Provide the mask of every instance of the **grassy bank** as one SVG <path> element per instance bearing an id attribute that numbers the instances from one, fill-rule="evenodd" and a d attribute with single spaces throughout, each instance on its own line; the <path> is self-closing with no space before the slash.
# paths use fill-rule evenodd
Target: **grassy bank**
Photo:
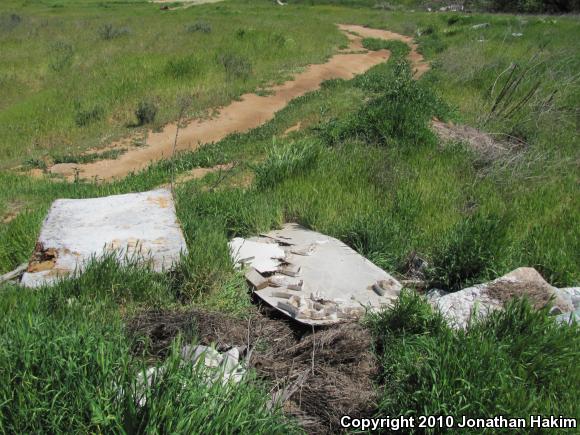
<path id="1" fill-rule="evenodd" d="M 141 102 L 153 105 L 158 109 L 153 124 L 159 126 L 178 117 L 183 99 L 188 101 L 188 117 L 204 116 L 208 110 L 225 104 L 244 93 L 286 79 L 306 64 L 323 61 L 338 46 L 346 41 L 334 28 L 333 22 L 297 10 L 275 9 L 268 3 L 226 3 L 218 5 L 203 5 L 181 11 L 162 11 L 157 5 L 144 1 L 134 2 L 63 1 L 23 2 L 9 0 L 0 5 L 0 39 L 3 61 L 0 67 L 0 124 L 8 127 L 0 137 L 0 159 L 3 166 L 49 157 L 64 151 L 69 153 L 104 144 L 134 132 L 138 122 L 135 113 Z M 264 23 L 263 14 L 271 15 L 273 20 Z"/>
<path id="2" fill-rule="evenodd" d="M 125 135 L 140 99 L 152 97 L 159 107 L 157 123 L 175 118 L 179 106 L 177 95 L 198 93 L 190 116 L 285 75 L 308 62 L 321 60 L 345 40 L 332 23 L 355 22 L 416 36 L 422 50 L 434 68 L 416 83 L 402 58 L 407 50 L 394 44 L 392 60 L 351 81 L 327 81 L 320 90 L 296 99 L 267 124 L 247 134 L 235 135 L 175 159 L 176 173 L 235 161 L 232 171 L 178 184 L 175 191 L 177 210 L 190 251 L 175 274 L 161 275 L 133 267 L 121 268 L 110 260 L 95 265 L 81 277 L 35 292 L 4 284 L 0 304 L 4 321 L 0 329 L 0 430 L 24 432 L 69 430 L 146 432 L 160 426 L 176 431 L 282 432 L 295 430 L 294 423 L 266 409 L 268 386 L 251 382 L 234 389 L 207 387 L 170 355 L 165 387 L 154 391 L 144 410 L 118 391 L 129 391 L 135 375 L 150 361 L 131 352 L 133 341 L 125 334 L 123 321 L 142 309 L 180 310 L 195 305 L 242 317 L 253 311 L 245 282 L 231 267 L 226 244 L 230 237 L 252 235 L 292 221 L 339 238 L 389 272 L 406 274 L 411 253 L 427 260 L 429 284 L 451 290 L 496 277 L 519 266 L 534 266 L 556 287 L 580 284 L 580 204 L 578 193 L 578 131 L 575 122 L 580 95 L 577 78 L 580 62 L 574 47 L 580 28 L 576 18 L 561 18 L 405 13 L 328 6 L 279 8 L 256 2 L 224 2 L 164 16 L 158 7 L 138 2 L 59 2 L 46 1 L 8 7 L 26 18 L 0 37 L 13 42 L 7 56 L 16 56 L 20 46 L 36 47 L 38 59 L 23 53 L 22 65 L 12 60 L 1 67 L 30 82 L 3 89 L 0 116 L 13 125 L 44 120 L 30 131 L 13 127 L 0 135 L 0 158 L 6 165 L 45 153 L 74 154 L 110 134 Z M 500 413 L 523 418 L 531 413 L 578 416 L 578 328 L 557 327 L 545 311 L 535 312 L 521 302 L 464 332 L 453 332 L 419 299 L 406 294 L 394 308 L 366 321 L 376 336 L 376 354 L 381 366 L 379 415 L 453 414 L 486 417 Z M 0 217 L 16 210 L 16 216 L 0 226 L 0 273 L 28 259 L 47 209 L 56 197 L 83 198 L 150 189 L 170 181 L 173 165 L 161 161 L 143 172 L 109 184 L 69 183 L 0 171 Z M 500 158 L 473 150 L 463 142 L 445 143 L 430 130 L 432 117 L 475 126 L 503 139 L 510 152 Z M 55 28 L 75 37 L 73 61 L 60 72 L 36 75 L 49 60 L 42 47 L 58 39 Z M 229 51 L 252 64 L 250 75 L 231 79 L 215 57 Z M 99 103 L 106 117 L 77 126 L 74 109 Z M 207 59 L 198 75 L 166 77 L 167 71 L 191 71 L 180 59 L 192 54 Z M 94 39 L 100 24 L 108 22 L 131 31 L 106 41 Z M 67 97 L 46 98 L 43 88 L 88 97 L 86 106 L 74 106 Z M 89 80 L 79 67 L 86 61 L 111 72 Z M 35 39 L 21 25 L 35 22 L 44 37 Z M 110 92 L 129 78 L 140 83 L 117 94 Z M 28 153 L 27 142 L 41 136 L 46 143 Z M 146 57 L 151 59 L 154 75 L 141 74 Z M 272 46 L 275 33 L 285 37 L 284 48 Z M 284 131 L 300 121 L 301 129 L 285 137 Z M 366 40 L 368 48 L 382 48 L 376 40 Z M 80 23 L 91 31 L 73 33 Z M 190 379 L 187 392 L 181 391 L 183 379 Z M 192 22 L 196 30 L 179 33 Z M 187 50 L 179 48 L 188 37 Z"/>

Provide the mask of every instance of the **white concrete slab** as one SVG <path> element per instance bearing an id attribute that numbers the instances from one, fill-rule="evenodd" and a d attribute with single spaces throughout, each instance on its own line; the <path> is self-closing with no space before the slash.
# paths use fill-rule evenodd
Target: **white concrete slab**
<path id="1" fill-rule="evenodd" d="M 296 224 L 286 224 L 283 229 L 269 232 L 263 240 L 283 240 L 288 246 L 273 245 L 285 250 L 285 260 L 293 266 L 299 268 L 297 279 L 304 281 L 301 292 L 308 299 L 312 294 L 321 299 L 335 301 L 346 308 L 363 306 L 373 310 L 392 305 L 399 295 L 402 285 L 386 272 L 337 239 L 304 228 Z M 288 301 L 275 295 L 280 293 L 281 288 L 271 286 L 255 292 L 259 297 L 273 307 L 302 323 L 312 325 L 323 325 L 337 323 L 345 319 L 338 318 L 312 319 L 298 317 L 289 311 L 281 308 Z M 382 282 L 385 287 L 384 296 L 379 296 L 371 287 L 378 282 Z"/>
<path id="2" fill-rule="evenodd" d="M 177 219 L 172 194 L 167 188 L 152 191 L 88 199 L 61 199 L 54 201 L 42 227 L 36 249 L 27 271 L 23 276 L 21 283 L 29 287 L 36 287 L 54 282 L 59 276 L 64 276 L 83 269 L 92 257 L 98 258 L 104 254 L 114 252 L 122 262 L 132 259 L 149 262 L 154 270 L 163 271 L 172 267 L 187 249 L 184 237 Z"/>

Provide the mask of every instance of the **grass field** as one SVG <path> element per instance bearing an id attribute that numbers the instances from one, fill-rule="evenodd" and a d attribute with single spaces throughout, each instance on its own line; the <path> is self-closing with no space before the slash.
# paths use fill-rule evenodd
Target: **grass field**
<path id="1" fill-rule="evenodd" d="M 132 341 L 124 332 L 124 320 L 145 307 L 178 310 L 199 306 L 242 317 L 254 311 L 243 279 L 232 270 L 226 244 L 229 237 L 251 235 L 292 220 L 341 239 L 390 273 L 404 273 L 408 256 L 414 252 L 429 262 L 428 278 L 433 286 L 454 290 L 498 276 L 520 266 L 534 266 L 553 286 L 580 286 L 580 194 L 578 124 L 580 58 L 576 48 L 580 27 L 577 17 L 433 14 L 332 4 L 273 6 L 269 1 L 228 1 L 168 12 L 143 1 L 5 1 L 0 6 L 0 126 L 0 203 L 0 274 L 28 259 L 49 204 L 59 197 L 90 197 L 150 189 L 170 181 L 172 166 L 165 161 L 119 181 L 102 185 L 33 177 L 10 169 L 17 165 L 36 166 L 77 156 L 83 151 L 137 131 L 135 109 L 144 101 L 158 108 L 154 127 L 176 119 L 184 97 L 192 101 L 187 117 L 197 117 L 245 93 L 285 79 L 311 62 L 321 62 L 347 42 L 334 23 L 356 23 L 415 36 L 421 51 L 432 63 L 432 70 L 415 83 L 403 59 L 406 49 L 391 43 L 392 59 L 351 81 L 332 80 L 318 90 L 295 100 L 264 126 L 176 157 L 176 172 L 237 161 L 234 170 L 177 185 L 177 211 L 191 252 L 175 274 L 163 275 L 105 260 L 80 277 L 34 292 L 8 284 L 1 287 L 0 366 L 0 432 L 99 432 L 204 431 L 257 433 L 299 431 L 295 422 L 267 408 L 269 385 L 251 379 L 237 388 L 208 387 L 177 363 L 177 347 L 170 356 L 165 389 L 154 389 L 146 407 L 138 408 L 122 394 L 147 361 L 131 353 Z M 534 312 L 524 303 L 514 303 L 509 309 L 464 332 L 450 331 L 420 298 L 408 294 L 394 308 L 365 321 L 377 339 L 375 350 L 380 367 L 378 415 L 462 414 L 471 416 L 553 414 L 579 418 L 577 359 L 580 351 L 577 327 L 558 327 L 544 311 Z M 515 147 L 506 157 L 495 158 L 458 143 L 444 143 L 429 128 L 432 117 L 481 128 Z M 300 121 L 302 128 L 286 137 L 283 132 Z"/>

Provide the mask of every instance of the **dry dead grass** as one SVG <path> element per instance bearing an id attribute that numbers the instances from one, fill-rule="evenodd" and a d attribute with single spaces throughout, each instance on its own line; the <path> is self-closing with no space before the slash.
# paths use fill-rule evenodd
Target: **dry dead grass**
<path id="1" fill-rule="evenodd" d="M 284 409 L 287 414 L 294 416 L 309 433 L 334 433 L 340 431 L 339 420 L 344 415 L 370 416 L 375 409 L 376 393 L 373 384 L 373 379 L 377 372 L 377 365 L 371 352 L 372 344 L 370 333 L 358 323 L 348 323 L 327 329 L 314 330 L 299 325 L 263 307 L 261 312 L 256 311 L 249 320 L 230 317 L 226 315 L 194 309 L 186 312 L 162 311 L 144 312 L 128 321 L 128 330 L 131 336 L 145 338 L 137 341 L 134 349 L 135 353 L 162 357 L 167 354 L 173 340 L 181 333 L 186 339 L 196 336 L 201 344 L 212 345 L 222 351 L 234 346 L 246 348 L 245 356 L 258 375 L 272 385 L 272 396 L 284 401 Z"/>

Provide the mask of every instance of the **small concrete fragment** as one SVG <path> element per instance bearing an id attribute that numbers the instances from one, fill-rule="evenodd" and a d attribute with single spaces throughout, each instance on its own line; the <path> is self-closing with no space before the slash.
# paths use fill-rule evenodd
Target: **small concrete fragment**
<path id="1" fill-rule="evenodd" d="M 260 290 L 269 286 L 269 281 L 265 278 L 252 267 L 245 275 L 246 280 L 257 290 Z"/>
<path id="2" fill-rule="evenodd" d="M 238 267 L 247 266 L 251 266 L 260 273 L 275 272 L 281 264 L 281 260 L 285 258 L 285 252 L 278 244 L 274 243 L 252 241 L 241 238 L 234 238 L 229 243 L 230 252 L 235 265 Z"/>
<path id="3" fill-rule="evenodd" d="M 29 264 L 28 263 L 24 263 L 20 265 L 16 268 L 16 269 L 0 276 L 0 284 L 6 282 L 10 281 L 15 280 L 21 276 L 28 268 Z"/>
<path id="4" fill-rule="evenodd" d="M 222 354 L 212 347 L 208 346 L 198 345 L 193 346 L 187 345 L 182 348 L 180 355 L 181 359 L 180 364 L 190 364 L 198 366 L 202 372 L 204 381 L 207 385 L 211 385 L 217 381 L 221 381 L 224 385 L 229 382 L 236 384 L 242 380 L 246 372 L 245 368 L 240 361 L 240 354 L 239 349 L 235 347 Z M 146 406 L 147 400 L 147 390 L 154 388 L 167 370 L 165 365 L 154 367 L 149 367 L 145 371 L 138 372 L 133 393 L 133 397 L 136 403 L 140 407 Z"/>
<path id="5" fill-rule="evenodd" d="M 130 261 L 140 261 L 148 264 L 156 271 L 168 270 L 179 261 L 181 254 L 187 252 L 186 243 L 176 216 L 172 193 L 165 188 L 152 191 L 88 199 L 61 199 L 54 201 L 42 227 L 33 256 L 27 271 L 23 276 L 21 283 L 29 288 L 54 283 L 60 277 L 81 272 L 92 258 L 99 258 L 107 254 L 113 254 L 123 263 Z"/>

